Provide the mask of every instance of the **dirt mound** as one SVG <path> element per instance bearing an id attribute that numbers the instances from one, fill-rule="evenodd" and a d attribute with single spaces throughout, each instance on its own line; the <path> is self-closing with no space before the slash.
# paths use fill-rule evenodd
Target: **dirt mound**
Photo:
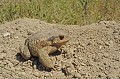
<path id="1" fill-rule="evenodd" d="M 17 19 L 17 20 L 0 25 L 0 79 L 65 79 L 69 78 L 70 79 L 74 78 L 81 79 L 120 79 L 120 23 L 117 23 L 113 21 L 104 21 L 97 23 L 80 27 L 81 26 L 73 25 L 65 25 L 51 24 L 35 19 L 30 19 L 26 18 L 24 19 Z M 47 71 L 42 68 L 42 64 L 39 63 L 38 58 L 33 57 L 29 60 L 24 60 L 19 54 L 19 45 L 24 43 L 24 40 L 32 34 L 42 29 L 49 28 L 56 28 L 56 27 L 64 30 L 69 31 L 70 41 L 64 46 L 59 50 L 62 52 L 62 54 L 53 56 L 51 56 L 57 66 L 57 71 Z M 55 53 L 59 53 L 59 51 L 58 52 Z"/>

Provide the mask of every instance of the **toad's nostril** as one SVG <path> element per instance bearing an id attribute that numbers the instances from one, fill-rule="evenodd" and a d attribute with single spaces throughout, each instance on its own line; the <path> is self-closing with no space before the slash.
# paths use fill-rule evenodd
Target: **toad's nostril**
<path id="1" fill-rule="evenodd" d="M 63 40 L 64 39 L 64 35 L 59 35 L 60 40 Z"/>

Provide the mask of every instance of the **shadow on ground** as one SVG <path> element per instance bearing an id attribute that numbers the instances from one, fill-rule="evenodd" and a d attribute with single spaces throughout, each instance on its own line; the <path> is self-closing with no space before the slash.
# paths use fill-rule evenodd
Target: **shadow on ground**
<path id="1" fill-rule="evenodd" d="M 51 70 L 52 69 L 47 69 L 46 67 L 41 64 L 43 63 L 40 63 L 38 57 L 36 57 L 32 56 L 31 58 L 27 60 L 22 57 L 19 51 L 16 55 L 16 60 L 18 60 L 18 61 L 23 63 L 28 61 L 28 60 L 32 61 L 32 68 L 35 64 L 37 68 L 37 69 L 41 71 L 45 71 L 50 72 Z M 57 51 L 51 54 L 49 54 L 50 57 L 55 56 L 57 56 L 61 54 L 61 51 L 57 50 Z"/>

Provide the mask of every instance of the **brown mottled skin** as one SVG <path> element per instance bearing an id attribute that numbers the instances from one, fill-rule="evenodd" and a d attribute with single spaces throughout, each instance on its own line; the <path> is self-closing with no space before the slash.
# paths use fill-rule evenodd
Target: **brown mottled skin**
<path id="1" fill-rule="evenodd" d="M 45 30 L 41 30 L 41 31 L 36 33 L 25 40 L 25 42 L 24 46 L 20 46 L 20 51 L 21 55 L 24 59 L 28 59 L 32 56 L 36 56 L 39 57 L 39 61 L 47 68 L 51 68 L 54 69 L 54 65 L 52 61 L 50 60 L 49 55 L 49 54 L 54 52 L 58 50 L 61 46 L 66 44 L 69 40 L 68 35 L 65 31 L 58 29 L 43 29 Z"/>

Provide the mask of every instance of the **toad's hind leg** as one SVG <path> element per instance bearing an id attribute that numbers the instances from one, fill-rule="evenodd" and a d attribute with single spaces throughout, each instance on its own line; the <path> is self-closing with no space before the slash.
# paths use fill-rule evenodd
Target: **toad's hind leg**
<path id="1" fill-rule="evenodd" d="M 48 46 L 45 47 L 43 47 L 43 48 L 38 50 L 38 54 L 39 60 L 46 68 L 49 68 L 54 69 L 54 65 L 52 61 L 52 59 L 51 61 L 48 54 L 55 52 L 57 49 L 56 47 Z"/>
<path id="2" fill-rule="evenodd" d="M 29 59 L 31 56 L 31 54 L 30 53 L 27 45 L 23 45 L 25 46 L 20 46 L 19 48 L 21 56 L 25 59 Z"/>

